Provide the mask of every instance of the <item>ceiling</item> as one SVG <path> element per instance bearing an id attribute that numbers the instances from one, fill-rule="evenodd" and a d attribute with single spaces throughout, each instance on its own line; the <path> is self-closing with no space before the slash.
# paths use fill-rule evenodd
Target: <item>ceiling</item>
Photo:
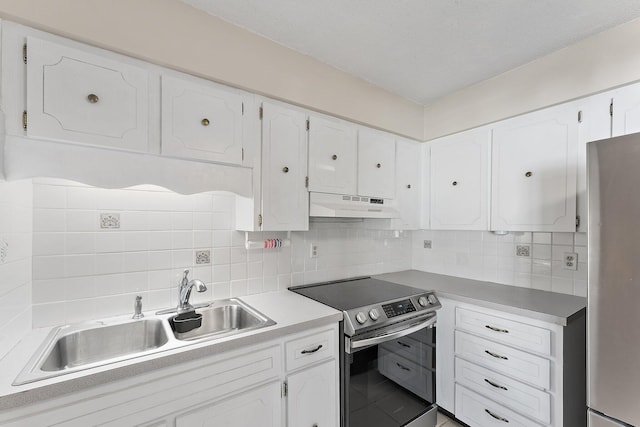
<path id="1" fill-rule="evenodd" d="M 181 0 L 186 3 L 365 80 L 406 98 L 425 104 L 465 87 L 500 74 L 587 37 L 640 16 L 640 0 Z"/>

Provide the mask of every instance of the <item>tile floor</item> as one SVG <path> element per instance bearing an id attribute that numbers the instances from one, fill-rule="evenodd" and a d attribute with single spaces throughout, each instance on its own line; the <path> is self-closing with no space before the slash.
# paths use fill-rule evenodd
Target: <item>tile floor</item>
<path id="1" fill-rule="evenodd" d="M 436 427 L 462 427 L 462 425 L 452 420 L 443 414 L 439 412 L 438 412 L 437 416 Z"/>

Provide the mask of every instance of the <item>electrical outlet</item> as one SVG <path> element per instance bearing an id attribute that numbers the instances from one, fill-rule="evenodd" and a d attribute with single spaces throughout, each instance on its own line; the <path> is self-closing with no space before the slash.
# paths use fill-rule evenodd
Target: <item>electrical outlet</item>
<path id="1" fill-rule="evenodd" d="M 424 249 L 431 249 L 432 247 L 432 241 L 430 240 L 425 240 L 424 239 L 423 244 Z"/>
<path id="2" fill-rule="evenodd" d="M 564 254 L 564 263 L 563 268 L 569 270 L 577 271 L 578 259 L 578 253 L 566 252 Z"/>
<path id="3" fill-rule="evenodd" d="M 120 229 L 120 213 L 100 213 L 100 228 L 105 229 Z"/>
<path id="4" fill-rule="evenodd" d="M 310 246 L 310 258 L 316 258 L 318 255 L 318 248 L 315 244 L 311 243 Z"/>
<path id="5" fill-rule="evenodd" d="M 528 245 L 516 245 L 516 256 L 521 257 L 529 257 L 530 255 L 530 246 Z"/>
<path id="6" fill-rule="evenodd" d="M 209 250 L 199 250 L 195 252 L 195 264 L 210 264 L 211 261 L 210 252 Z"/>

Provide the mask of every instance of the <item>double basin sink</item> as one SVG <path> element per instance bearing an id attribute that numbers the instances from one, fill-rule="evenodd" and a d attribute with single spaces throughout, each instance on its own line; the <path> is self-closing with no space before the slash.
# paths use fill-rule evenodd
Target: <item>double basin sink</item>
<path id="1" fill-rule="evenodd" d="M 273 325 L 275 322 L 237 298 L 234 298 L 215 302 L 195 310 L 202 315 L 202 325 L 187 332 L 178 332 L 173 321 L 178 314 L 172 314 L 110 323 L 100 322 L 64 326 L 54 329 L 14 382 L 15 386 L 78 371 L 186 346 L 198 342 L 213 340 Z"/>

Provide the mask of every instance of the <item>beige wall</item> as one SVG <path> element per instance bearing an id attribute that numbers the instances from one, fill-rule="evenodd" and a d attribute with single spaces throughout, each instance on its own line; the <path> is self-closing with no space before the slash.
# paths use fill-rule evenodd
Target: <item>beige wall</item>
<path id="1" fill-rule="evenodd" d="M 599 34 L 491 79 L 469 87 L 439 100 L 425 107 L 425 139 L 427 140 L 563 102 L 589 95 L 621 85 L 640 80 L 640 20 L 635 20 Z"/>
<path id="2" fill-rule="evenodd" d="M 0 17 L 169 67 L 341 117 L 418 139 L 423 138 L 424 107 L 320 62 L 192 8 L 176 0 L 0 0 Z"/>

